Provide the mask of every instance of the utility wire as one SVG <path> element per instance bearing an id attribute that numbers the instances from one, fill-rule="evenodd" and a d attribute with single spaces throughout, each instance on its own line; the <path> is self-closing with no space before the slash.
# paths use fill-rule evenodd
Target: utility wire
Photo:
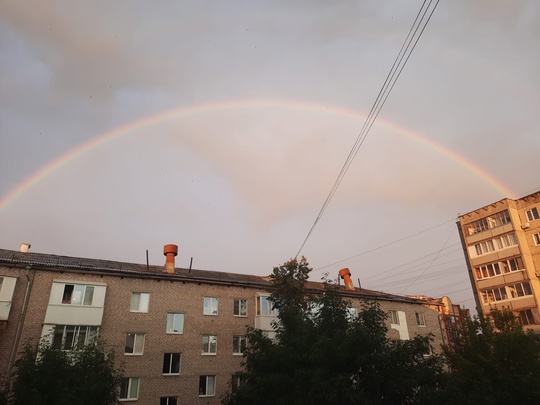
<path id="1" fill-rule="evenodd" d="M 431 266 L 435 260 L 439 257 L 439 255 L 445 248 L 450 239 L 453 234 L 454 230 L 454 228 L 452 228 L 452 230 L 449 236 L 445 242 L 443 246 L 438 253 L 433 259 L 429 265 L 420 273 L 416 279 L 411 282 L 408 286 L 401 291 L 402 294 L 405 291 L 417 281 Z"/>
<path id="2" fill-rule="evenodd" d="M 398 54 L 373 105 L 351 150 L 340 171 L 317 216 L 313 224 L 308 232 L 295 257 L 297 258 L 325 211 L 346 174 L 351 164 L 365 140 L 369 132 L 380 112 L 408 60 L 431 18 L 439 2 L 437 1 L 426 20 L 426 15 L 430 7 L 434 0 L 430 0 L 428 4 L 424 9 L 427 0 L 424 0 L 420 9 Z M 420 33 L 416 36 L 419 29 Z M 407 54 L 404 62 L 402 61 Z M 396 70 L 398 72 L 396 77 Z M 415 43 L 410 47 L 413 42 Z"/>
<path id="3" fill-rule="evenodd" d="M 453 219 L 440 224 L 431 227 L 410 235 L 401 238 L 396 240 L 379 246 L 365 251 L 344 259 L 340 260 L 339 261 L 322 266 L 313 270 L 321 270 L 330 266 L 344 262 L 363 255 L 376 251 L 389 246 L 393 245 L 421 234 L 427 232 L 436 228 L 448 224 L 448 223 L 456 220 Z"/>

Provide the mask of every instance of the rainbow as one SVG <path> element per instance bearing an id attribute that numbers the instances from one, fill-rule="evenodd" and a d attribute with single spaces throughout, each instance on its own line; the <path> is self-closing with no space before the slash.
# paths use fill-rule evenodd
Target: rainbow
<path id="1" fill-rule="evenodd" d="M 135 131 L 155 124 L 180 118 L 209 112 L 253 108 L 282 108 L 303 110 L 336 115 L 358 120 L 365 120 L 366 115 L 352 110 L 317 103 L 302 101 L 262 99 L 263 100 L 244 100 L 224 101 L 198 104 L 193 106 L 176 108 L 145 117 L 113 129 L 98 136 L 72 149 L 38 170 L 8 192 L 0 201 L 0 211 L 4 210 L 13 202 L 33 186 L 76 158 L 96 148 L 121 137 L 126 136 Z M 479 166 L 468 160 L 451 149 L 420 134 L 381 119 L 377 119 L 376 125 L 405 136 L 446 156 L 476 175 L 500 193 L 504 197 L 511 197 L 517 194 L 496 178 Z"/>

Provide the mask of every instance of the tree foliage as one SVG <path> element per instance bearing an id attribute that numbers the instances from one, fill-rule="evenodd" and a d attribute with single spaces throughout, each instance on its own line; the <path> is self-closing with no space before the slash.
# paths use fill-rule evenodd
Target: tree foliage
<path id="1" fill-rule="evenodd" d="M 52 404 L 59 405 L 77 404 L 88 405 L 106 405 L 118 403 L 118 389 L 123 370 L 115 364 L 115 353 L 105 349 L 102 343 L 96 342 L 71 350 L 64 350 L 53 348 L 49 342 L 44 341 L 38 346 L 37 350 L 29 344 L 25 345 L 17 360 L 5 394 L 6 403 L 10 405 L 48 405 Z"/>
<path id="2" fill-rule="evenodd" d="M 329 282 L 324 282 L 324 291 L 316 296 L 306 295 L 305 284 L 311 269 L 303 257 L 300 261 L 294 259 L 274 269 L 272 276 L 272 302 L 279 311 L 278 320 L 274 325 L 276 340 L 269 339 L 260 329 L 248 328 L 248 347 L 244 360 L 244 372 L 240 374 L 243 384 L 224 398 L 224 403 L 229 405 L 252 404 L 292 404 L 296 405 L 339 404 L 402 404 L 430 402 L 431 394 L 438 389 L 439 379 L 443 372 L 441 357 L 434 355 L 428 356 L 431 351 L 430 337 L 416 337 L 408 341 L 392 342 L 387 338 L 386 315 L 375 302 L 367 302 L 356 317 L 351 317 L 349 310 L 350 303 L 340 295 L 336 286 Z"/>
<path id="3" fill-rule="evenodd" d="M 452 350 L 445 348 L 445 354 L 450 371 L 448 384 L 455 388 L 448 392 L 448 400 L 453 403 L 472 404 L 482 403 L 501 404 L 505 403 L 540 404 L 540 343 L 532 331 L 524 331 L 519 321 L 509 309 L 493 309 L 488 317 L 481 313 L 473 319 L 469 319 L 459 328 L 458 333 L 453 333 Z"/>

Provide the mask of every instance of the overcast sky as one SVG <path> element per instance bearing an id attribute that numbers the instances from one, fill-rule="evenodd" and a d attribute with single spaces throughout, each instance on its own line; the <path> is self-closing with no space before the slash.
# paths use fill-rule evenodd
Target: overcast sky
<path id="1" fill-rule="evenodd" d="M 364 121 L 423 1 L 278 1 L 19 1 L 0 1 L 0 247 L 17 250 L 21 241 L 33 244 L 30 251 L 143 263 L 148 248 L 151 264 L 164 264 L 163 244 L 179 244 L 177 266 L 204 269 L 266 275 L 277 265 L 296 255 L 358 135 Z M 349 267 L 357 286 L 399 294 L 448 295 L 455 303 L 475 307 L 455 223 L 456 216 L 504 198 L 521 196 L 540 190 L 540 5 L 539 1 L 442 0 L 341 186 L 301 252 L 315 269 L 311 278 L 318 281 L 326 271 L 333 278 L 341 267 Z"/>

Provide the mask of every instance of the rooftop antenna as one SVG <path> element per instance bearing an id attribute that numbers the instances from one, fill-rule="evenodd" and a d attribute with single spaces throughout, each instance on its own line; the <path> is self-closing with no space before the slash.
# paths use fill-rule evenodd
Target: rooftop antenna
<path id="1" fill-rule="evenodd" d="M 149 271 L 149 259 L 148 248 L 146 251 L 146 261 L 147 271 Z"/>
<path id="2" fill-rule="evenodd" d="M 189 269 L 189 273 L 191 274 L 193 259 L 193 257 L 191 257 Z"/>

